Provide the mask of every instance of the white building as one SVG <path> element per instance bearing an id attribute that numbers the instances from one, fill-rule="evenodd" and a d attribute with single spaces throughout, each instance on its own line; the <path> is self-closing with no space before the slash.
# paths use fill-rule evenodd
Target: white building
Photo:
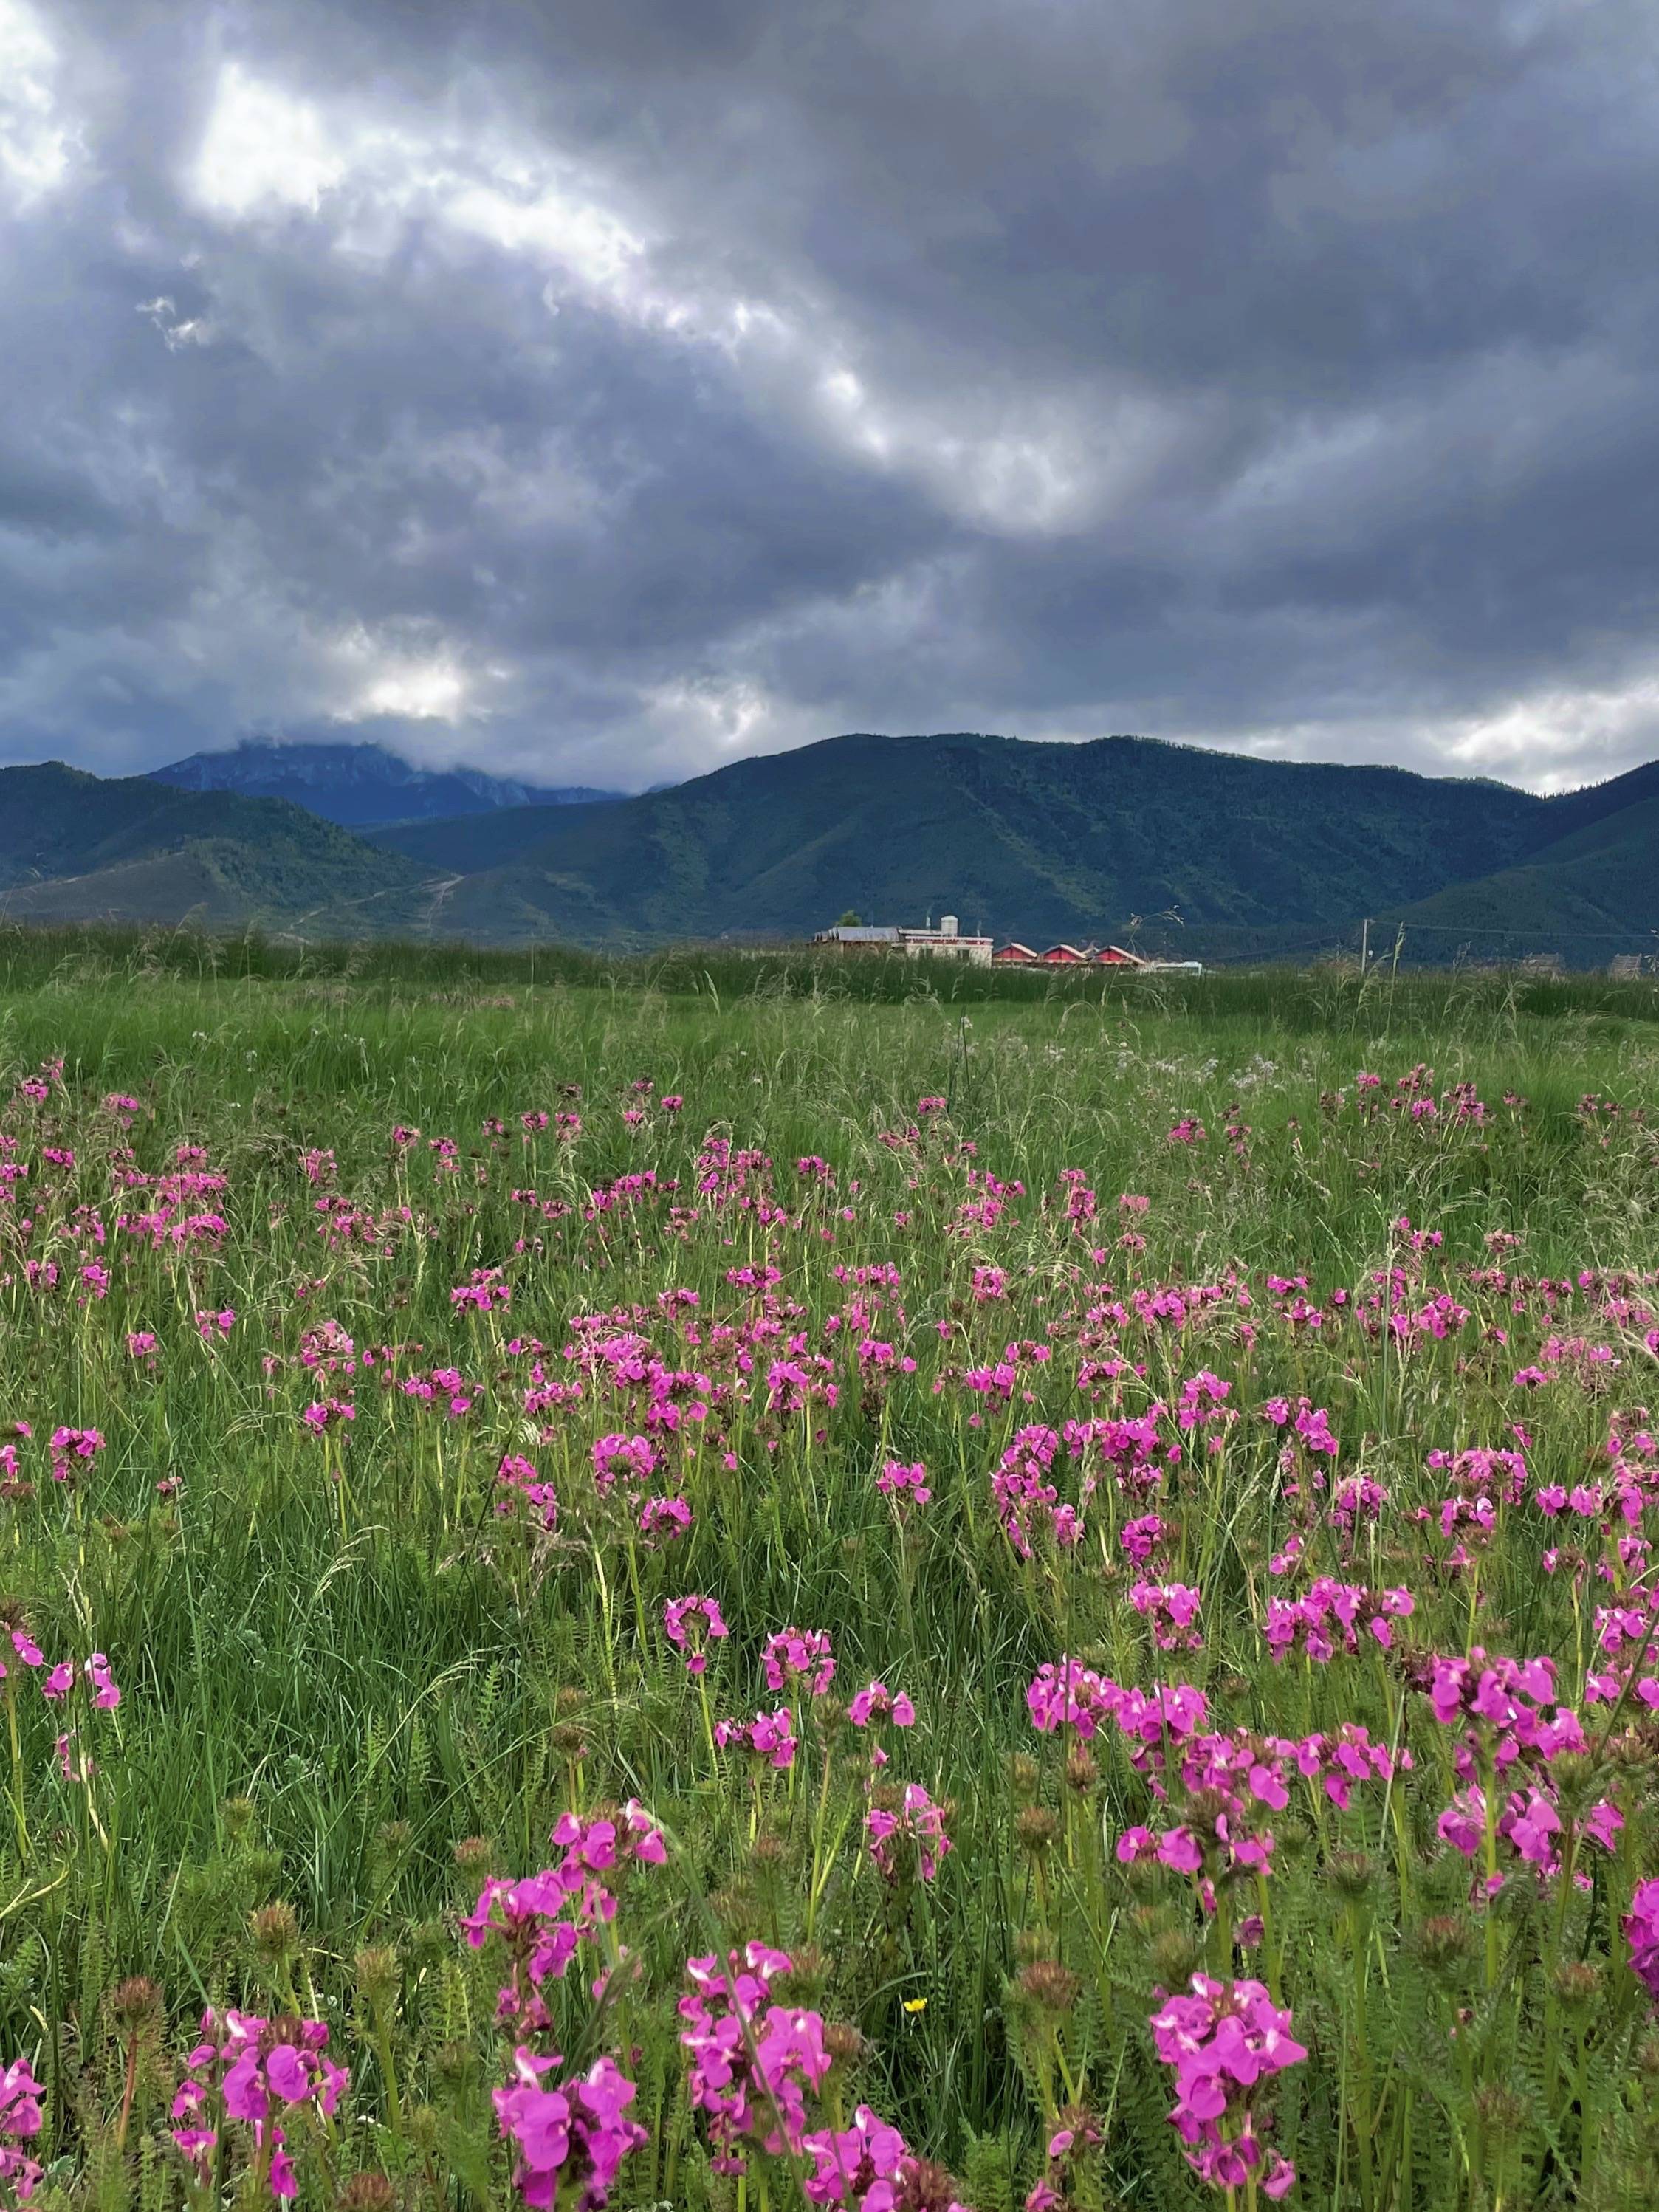
<path id="1" fill-rule="evenodd" d="M 836 945 L 848 951 L 887 950 L 900 952 L 911 958 L 927 957 L 957 959 L 973 965 L 990 965 L 994 946 L 992 937 L 962 933 L 956 915 L 942 915 L 938 928 L 841 925 L 817 933 L 815 943 Z"/>

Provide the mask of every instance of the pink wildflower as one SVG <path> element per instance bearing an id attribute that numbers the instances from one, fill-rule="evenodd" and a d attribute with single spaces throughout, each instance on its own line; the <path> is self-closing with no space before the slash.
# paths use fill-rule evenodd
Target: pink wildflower
<path id="1" fill-rule="evenodd" d="M 815 1698 L 826 1693 L 835 1674 L 835 1663 L 828 1632 L 789 1627 L 769 1637 L 762 1656 L 767 1687 L 773 1692 L 804 1689 Z"/>
<path id="2" fill-rule="evenodd" d="M 585 2074 L 552 2089 L 543 2087 L 542 2077 L 563 2063 L 556 2055 L 538 2056 L 522 2045 L 516 2048 L 509 2082 L 492 2094 L 501 2136 L 515 2145 L 514 2185 L 524 2202 L 544 2211 L 562 2199 L 586 2212 L 605 2203 L 624 2157 L 648 2142 L 647 2130 L 624 2114 L 638 2092 L 611 2057 L 600 2056 Z"/>
<path id="3" fill-rule="evenodd" d="M 1169 1997 L 1149 2021 L 1158 2056 L 1176 2073 L 1176 2102 L 1169 2117 L 1182 2140 L 1188 2161 L 1204 2180 L 1231 2191 L 1253 2179 L 1270 2199 L 1284 2196 L 1295 2180 L 1294 2166 L 1258 2137 L 1252 2108 L 1260 2086 L 1275 2073 L 1307 2058 L 1307 2050 L 1290 2036 L 1291 2012 L 1275 2008 L 1264 1985 L 1246 1978 L 1225 1984 L 1201 1973 L 1193 1976 L 1191 1996 Z"/>
<path id="4" fill-rule="evenodd" d="M 872 1806 L 866 1821 L 872 1859 L 888 1882 L 900 1881 L 913 1868 L 923 1881 L 932 1881 L 941 1862 L 952 1847 L 944 1826 L 945 1814 L 920 1784 L 905 1784 L 900 1806 L 896 1811 L 881 1805 Z"/>
<path id="5" fill-rule="evenodd" d="M 27 2062 L 20 2057 L 0 2071 L 0 2181 L 20 2202 L 29 2199 L 43 2171 L 39 2163 L 19 2149 L 18 2144 L 39 2135 L 44 2121 L 40 2100 L 44 2093 L 42 2085 L 33 2078 Z"/>
<path id="6" fill-rule="evenodd" d="M 666 1601 L 664 1610 L 665 1632 L 671 1644 L 685 1654 L 687 1671 L 696 1676 L 707 1671 L 708 1658 L 703 1642 L 726 1638 L 730 1633 L 716 1601 L 706 1596 L 692 1594 Z"/>

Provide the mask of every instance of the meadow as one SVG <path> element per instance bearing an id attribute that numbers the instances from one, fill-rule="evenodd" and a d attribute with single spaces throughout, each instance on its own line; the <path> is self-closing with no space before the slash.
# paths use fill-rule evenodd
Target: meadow
<path id="1" fill-rule="evenodd" d="M 1498 977 L 1262 975 L 1053 988 L 732 959 L 625 963 L 377 950 L 363 955 L 7 933 L 0 949 L 0 2199 L 70 2206 L 615 2207 L 1026 2212 L 1291 2203 L 1378 2212 L 1651 2205 L 1659 2160 L 1659 990 Z"/>

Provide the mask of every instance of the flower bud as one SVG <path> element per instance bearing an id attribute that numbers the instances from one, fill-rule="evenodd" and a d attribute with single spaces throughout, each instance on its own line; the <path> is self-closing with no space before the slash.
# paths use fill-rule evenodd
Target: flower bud
<path id="1" fill-rule="evenodd" d="M 138 1976 L 125 1978 L 110 1993 L 107 2002 L 110 2016 L 120 2029 L 130 2031 L 160 2021 L 161 1994 L 158 1985 L 147 1977 Z"/>
<path id="2" fill-rule="evenodd" d="M 297 1917 L 292 1905 L 279 1901 L 258 1909 L 251 1915 L 250 1928 L 256 1954 L 267 1965 L 279 1966 L 291 1959 L 299 1947 L 300 1933 Z"/>
<path id="3" fill-rule="evenodd" d="M 793 1961 L 790 1972 L 780 1977 L 776 1985 L 779 1994 L 789 2003 L 810 2003 L 820 1995 L 829 1978 L 829 1963 L 820 1946 L 815 1943 L 793 1946 L 791 1954 Z"/>
<path id="4" fill-rule="evenodd" d="M 1068 1788 L 1080 1795 L 1089 1793 L 1098 1782 L 1100 1771 L 1097 1761 L 1086 1744 L 1074 1745 L 1067 1757 L 1066 1766 L 1066 1782 Z"/>
<path id="5" fill-rule="evenodd" d="M 341 2191 L 338 2200 L 339 2212 L 391 2212 L 395 2199 L 392 2185 L 386 2176 L 378 2172 L 359 2172 L 349 2179 Z"/>
<path id="6" fill-rule="evenodd" d="M 953 2212 L 963 2195 L 963 2185 L 945 2167 L 931 2160 L 911 2155 L 904 2161 L 902 2187 L 898 2201 L 904 2212 Z"/>
<path id="7" fill-rule="evenodd" d="M 1587 1808 L 1596 1793 L 1598 1764 L 1585 1753 L 1562 1752 L 1550 1762 L 1550 1778 L 1563 1819 L 1575 1819 Z"/>
<path id="8" fill-rule="evenodd" d="M 1017 1978 L 1020 1995 L 1040 2009 L 1056 2015 L 1066 2014 L 1073 2009 L 1081 1988 L 1081 1976 L 1054 1960 L 1038 1960 L 1023 1967 Z"/>
<path id="9" fill-rule="evenodd" d="M 1202 1957 L 1201 1947 L 1187 1930 L 1170 1929 L 1160 1935 L 1151 1948 L 1151 1966 L 1157 1984 L 1169 1989 L 1184 1989 Z"/>
<path id="10" fill-rule="evenodd" d="M 866 2040 L 854 2025 L 846 2021 L 831 2021 L 824 2027 L 823 2044 L 833 2065 L 849 2070 L 861 2061 L 867 2049 Z"/>
<path id="11" fill-rule="evenodd" d="M 1060 1824 L 1056 1815 L 1047 1808 L 1035 1805 L 1024 1808 L 1016 1817 L 1014 1829 L 1016 1839 L 1021 1849 L 1035 1856 L 1048 1850 L 1058 1838 L 1060 1832 Z"/>
<path id="12" fill-rule="evenodd" d="M 1370 1858 L 1361 1850 L 1338 1850 L 1331 1853 L 1327 1861 L 1327 1871 L 1333 1884 L 1340 1894 L 1350 1899 L 1357 1899 L 1366 1894 L 1371 1887 L 1374 1870 Z"/>
<path id="13" fill-rule="evenodd" d="M 1023 1802 L 1029 1802 L 1035 1798 L 1040 1783 L 1040 1770 L 1036 1760 L 1027 1753 L 1017 1752 L 1009 1759 L 1009 1777 L 1011 1787 L 1016 1797 Z"/>
<path id="14" fill-rule="evenodd" d="M 283 1871 L 282 1854 L 275 1849 L 264 1845 L 248 1845 L 242 1850 L 242 1870 L 251 1893 L 258 1894 L 268 1891 L 281 1877 Z"/>
<path id="15" fill-rule="evenodd" d="M 1142 1857 L 1122 1863 L 1117 1869 L 1120 1877 L 1132 1895 L 1144 1900 L 1162 1899 L 1169 1882 L 1169 1871 L 1156 1857 Z"/>
<path id="16" fill-rule="evenodd" d="M 474 2067 L 474 2054 L 470 2045 L 462 2039 L 452 2039 L 440 2045 L 434 2056 L 434 2069 L 441 2080 L 453 2086 L 458 2086 L 465 2081 Z"/>
<path id="17" fill-rule="evenodd" d="M 1567 1961 L 1559 1967 L 1554 1977 L 1555 1994 L 1565 2010 L 1574 2014 L 1584 2012 L 1595 2002 L 1601 1988 L 1601 1975 L 1596 1967 L 1584 1961 Z"/>
<path id="18" fill-rule="evenodd" d="M 233 1844 L 242 1844 L 250 1838 L 257 1815 L 257 1809 L 252 1801 L 246 1796 L 234 1796 L 224 1802 L 222 1809 L 222 1818 L 229 1839 Z"/>
<path id="19" fill-rule="evenodd" d="M 430 2106 L 422 2105 L 414 2108 L 407 2116 L 410 2136 L 417 2149 L 428 2154 L 435 2153 L 440 2141 L 441 2123 L 438 2116 Z"/>
<path id="20" fill-rule="evenodd" d="M 398 1980 L 398 1959 L 395 1948 L 389 1945 L 362 1948 L 356 1955 L 354 1968 L 357 1993 L 371 2008 L 385 2005 L 395 1996 Z"/>
<path id="21" fill-rule="evenodd" d="M 1425 1966 L 1435 1974 L 1449 1976 L 1466 1958 L 1471 1948 L 1472 1936 L 1468 1922 L 1457 1915 L 1440 1915 L 1425 1921 L 1417 1932 L 1416 1942 L 1419 1953 Z"/>
<path id="22" fill-rule="evenodd" d="M 437 1965 L 453 1954 L 453 1938 L 452 1929 L 441 1919 L 428 1919 L 414 1924 L 410 1932 L 410 1956 L 411 1965 L 416 1969 Z"/>
<path id="23" fill-rule="evenodd" d="M 1529 2114 L 1526 2100 L 1503 2083 L 1491 2083 L 1476 2089 L 1474 2099 L 1475 2112 L 1485 2127 L 1501 2138 L 1514 2138 L 1524 2128 Z"/>

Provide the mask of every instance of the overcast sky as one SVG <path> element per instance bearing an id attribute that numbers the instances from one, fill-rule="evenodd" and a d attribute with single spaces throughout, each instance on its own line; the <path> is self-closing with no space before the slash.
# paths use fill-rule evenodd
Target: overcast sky
<path id="1" fill-rule="evenodd" d="M 0 761 L 56 757 L 123 773 L 256 732 L 388 737 L 420 758 L 630 787 L 848 730 L 986 729 L 1036 738 L 1131 731 L 1296 757 L 1376 760 L 1561 788 L 1659 754 L 1659 22 L 1650 0 L 0 0 Z"/>

